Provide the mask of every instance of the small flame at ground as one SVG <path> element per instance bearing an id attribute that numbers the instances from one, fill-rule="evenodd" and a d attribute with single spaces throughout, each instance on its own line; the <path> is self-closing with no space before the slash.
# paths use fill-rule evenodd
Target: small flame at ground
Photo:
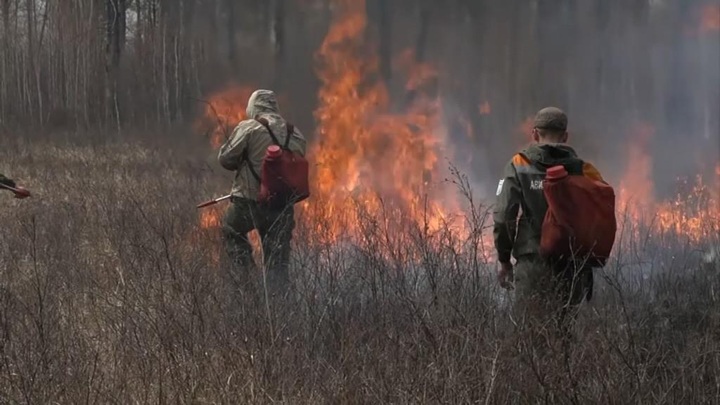
<path id="1" fill-rule="evenodd" d="M 653 230 L 661 234 L 671 233 L 684 236 L 693 242 L 700 242 L 709 240 L 720 231 L 720 167 L 716 169 L 715 187 L 706 185 L 701 176 L 697 176 L 693 182 L 684 182 L 685 190 L 669 201 L 655 201 L 652 173 L 652 159 L 647 152 L 655 131 L 651 125 L 644 123 L 636 126 L 633 132 L 634 137 L 628 147 L 628 166 L 621 182 L 618 195 L 619 218 L 634 224 L 649 224 Z"/>
<path id="2" fill-rule="evenodd" d="M 627 168 L 619 185 L 618 204 L 620 212 L 630 217 L 634 223 L 638 223 L 644 213 L 648 212 L 649 204 L 654 201 L 654 191 L 652 179 L 652 161 L 647 151 L 651 140 L 654 134 L 654 129 L 648 124 L 640 123 L 632 131 L 634 137 L 627 147 Z"/>
<path id="3" fill-rule="evenodd" d="M 205 229 L 209 229 L 219 227 L 221 223 L 222 213 L 220 208 L 216 206 L 208 207 L 200 211 L 200 216 L 199 221 L 201 228 Z"/>

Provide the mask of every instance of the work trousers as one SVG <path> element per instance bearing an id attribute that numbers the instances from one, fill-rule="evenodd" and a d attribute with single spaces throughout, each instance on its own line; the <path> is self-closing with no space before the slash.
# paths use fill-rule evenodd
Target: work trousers
<path id="1" fill-rule="evenodd" d="M 222 230 L 226 251 L 233 264 L 231 274 L 233 281 L 239 285 L 243 285 L 251 282 L 255 267 L 252 248 L 248 235 L 252 230 L 257 230 L 261 238 L 266 279 L 270 287 L 282 290 L 286 289 L 289 279 L 289 263 L 291 248 L 292 233 L 295 226 L 293 206 L 289 206 L 279 209 L 272 209 L 261 206 L 255 201 L 249 199 L 233 198 L 232 203 L 225 215 L 223 222 Z"/>
<path id="2" fill-rule="evenodd" d="M 541 332 L 560 337 L 570 337 L 579 306 L 585 298 L 590 299 L 592 295 L 593 285 L 593 275 L 592 268 L 564 260 L 555 261 L 547 260 L 535 255 L 529 255 L 518 258 L 515 270 L 516 299 L 514 313 L 517 322 L 522 325 L 524 329 L 530 328 L 537 332 Z"/>

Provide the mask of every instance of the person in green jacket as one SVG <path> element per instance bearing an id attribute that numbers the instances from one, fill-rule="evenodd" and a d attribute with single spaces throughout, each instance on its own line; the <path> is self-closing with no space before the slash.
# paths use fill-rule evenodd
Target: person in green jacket
<path id="1" fill-rule="evenodd" d="M 522 318 L 551 315 L 563 329 L 567 326 L 567 320 L 574 318 L 575 310 L 584 298 L 591 299 L 593 279 L 592 269 L 587 267 L 576 268 L 577 264 L 540 258 L 539 250 L 542 225 L 547 209 L 547 204 L 543 192 L 544 169 L 557 165 L 574 165 L 584 176 L 600 181 L 604 181 L 596 168 L 591 164 L 580 159 L 574 149 L 568 145 L 567 116 L 562 110 L 552 107 L 541 109 L 536 115 L 532 133 L 534 144 L 514 156 L 507 164 L 497 189 L 497 202 L 493 213 L 494 223 L 494 241 L 500 265 L 498 280 L 502 287 L 516 290 L 516 310 Z M 516 258 L 516 266 L 512 264 L 511 257 Z"/>
<path id="2" fill-rule="evenodd" d="M 260 206 L 257 202 L 260 184 L 257 174 L 261 172 L 262 161 L 268 147 L 274 143 L 269 130 L 255 119 L 264 118 L 281 143 L 287 142 L 289 149 L 303 156 L 306 150 L 306 140 L 301 132 L 295 127 L 288 133 L 289 123 L 281 116 L 276 95 L 272 90 L 259 89 L 252 94 L 247 105 L 247 119 L 239 123 L 226 143 L 222 145 L 218 154 L 218 160 L 222 167 L 235 173 L 232 191 L 231 203 L 223 219 L 222 232 L 227 252 L 235 267 L 234 281 L 242 283 L 246 279 L 254 265 L 248 233 L 255 229 L 260 235 L 269 285 L 277 286 L 281 291 L 288 285 L 292 234 L 295 226 L 293 206 L 288 206 L 281 209 L 272 209 Z"/>

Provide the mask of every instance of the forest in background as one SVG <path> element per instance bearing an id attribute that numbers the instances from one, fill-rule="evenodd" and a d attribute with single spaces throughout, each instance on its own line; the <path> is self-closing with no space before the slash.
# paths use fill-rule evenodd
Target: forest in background
<path id="1" fill-rule="evenodd" d="M 715 403 L 720 395 L 720 196 L 713 180 L 677 182 L 674 176 L 715 170 L 720 183 L 718 108 L 720 76 L 720 4 L 716 1 L 650 0 L 449 0 L 445 1 L 271 0 L 0 0 L 0 171 L 32 190 L 33 197 L 18 201 L 5 192 L 0 197 L 0 403 L 352 403 L 619 404 Z M 569 112 L 573 146 L 598 166 L 617 191 L 618 234 L 610 263 L 595 272 L 593 299 L 581 305 L 573 343 L 562 339 L 543 326 L 524 332 L 511 311 L 514 295 L 497 284 L 490 208 L 481 197 L 494 196 L 498 174 L 510 153 L 527 142 L 528 117 L 545 104 L 557 104 Z M 218 167 L 215 148 L 242 114 L 249 91 L 259 86 L 277 89 L 283 112 L 308 135 L 314 196 L 297 206 L 289 294 L 280 297 L 267 293 L 261 260 L 246 287 L 232 285 L 219 227 L 226 203 L 196 211 L 196 203 L 228 191 L 231 173 Z"/>
<path id="2" fill-rule="evenodd" d="M 589 157 L 615 163 L 611 157 L 624 151 L 636 123 L 650 123 L 656 131 L 650 147 L 656 161 L 678 160 L 671 169 L 660 163 L 656 169 L 656 180 L 713 171 L 714 164 L 698 167 L 697 161 L 717 162 L 720 148 L 720 45 L 720 3 L 708 0 L 617 1 L 527 0 L 450 0 L 443 2 L 428 0 L 367 0 L 368 44 L 380 58 L 380 78 L 389 87 L 395 109 L 402 110 L 411 96 L 405 88 L 405 79 L 397 76 L 397 59 L 409 51 L 417 63 L 428 63 L 439 71 L 437 87 L 451 134 L 463 123 L 470 122 L 470 134 L 455 135 L 454 142 L 465 145 L 469 142 L 476 157 L 472 170 L 496 172 L 503 156 L 518 147 L 518 127 L 535 111 L 545 105 L 559 105 L 568 111 L 577 141 Z M 0 0 L 0 125 L 7 130 L 32 129 L 46 132 L 83 130 L 112 136 L 141 129 L 190 131 L 208 94 L 236 85 L 273 88 L 284 96 L 283 110 L 312 137 L 318 88 L 317 51 L 341 1 L 319 0 Z"/>

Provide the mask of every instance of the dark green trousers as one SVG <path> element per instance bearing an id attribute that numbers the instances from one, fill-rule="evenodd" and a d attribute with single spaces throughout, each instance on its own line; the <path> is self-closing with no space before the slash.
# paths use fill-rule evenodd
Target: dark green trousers
<path id="1" fill-rule="evenodd" d="M 252 281 L 251 276 L 254 265 L 252 247 L 247 235 L 253 230 L 257 230 L 261 238 L 264 262 L 269 285 L 283 288 L 287 285 L 289 277 L 288 271 L 291 249 L 290 245 L 295 224 L 293 207 L 289 206 L 279 210 L 274 210 L 259 206 L 255 200 L 233 198 L 232 203 L 226 212 L 223 222 L 222 232 L 227 254 L 233 262 L 233 280 L 237 283 L 245 283 Z"/>
<path id="2" fill-rule="evenodd" d="M 592 295 L 593 283 L 593 275 L 592 268 L 580 266 L 570 261 L 562 261 L 552 262 L 533 255 L 518 258 L 515 270 L 516 301 L 514 313 L 518 321 L 524 326 L 560 334 L 566 336 L 571 333 L 571 328 L 576 318 L 578 306 L 582 303 L 585 298 L 590 299 Z"/>

